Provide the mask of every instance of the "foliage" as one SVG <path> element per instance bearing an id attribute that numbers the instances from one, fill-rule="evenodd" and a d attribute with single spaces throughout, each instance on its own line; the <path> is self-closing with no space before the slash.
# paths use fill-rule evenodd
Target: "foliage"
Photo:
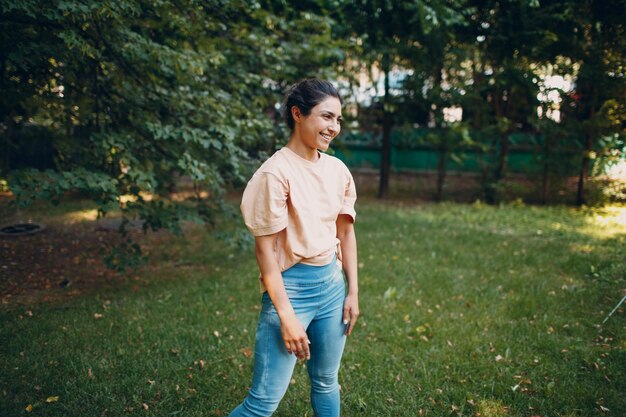
<path id="1" fill-rule="evenodd" d="M 62 0 L 43 2 L 26 1 L 0 1 L 2 50 L 0 82 L 4 93 L 0 102 L 1 128 L 5 158 L 0 162 L 0 175 L 23 207 L 38 198 L 56 200 L 67 191 L 78 190 L 91 196 L 103 206 L 118 203 L 126 216 L 142 218 L 151 229 L 172 228 L 189 216 L 208 222 L 226 183 L 242 184 L 255 161 L 248 156 L 264 155 L 284 133 L 268 115 L 288 81 L 315 74 L 320 66 L 332 71 L 332 63 L 341 58 L 330 37 L 330 20 L 300 8 L 283 5 L 273 13 L 272 1 L 265 4 L 243 1 L 164 1 L 132 0 L 117 2 Z M 158 201 L 179 188 L 180 178 L 189 178 L 194 191 L 208 190 L 209 198 L 195 198 L 181 208 L 179 203 Z M 45 137 L 46 160 L 34 165 L 20 139 L 37 127 L 39 137 Z M 122 196 L 134 202 L 125 205 Z"/>

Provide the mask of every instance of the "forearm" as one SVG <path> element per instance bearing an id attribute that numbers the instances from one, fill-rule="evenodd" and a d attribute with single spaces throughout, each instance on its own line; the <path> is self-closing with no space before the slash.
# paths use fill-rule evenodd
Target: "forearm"
<path id="1" fill-rule="evenodd" d="M 341 245 L 343 269 L 348 283 L 348 294 L 358 294 L 358 270 L 357 249 L 357 245 L 355 233 L 353 225 L 350 225 L 350 227 L 346 227 L 338 236 Z"/>
<path id="2" fill-rule="evenodd" d="M 264 284 L 281 320 L 286 317 L 295 315 L 294 311 L 285 289 L 280 268 L 274 254 L 273 250 L 268 250 L 257 245 L 256 254 L 257 261 Z"/>

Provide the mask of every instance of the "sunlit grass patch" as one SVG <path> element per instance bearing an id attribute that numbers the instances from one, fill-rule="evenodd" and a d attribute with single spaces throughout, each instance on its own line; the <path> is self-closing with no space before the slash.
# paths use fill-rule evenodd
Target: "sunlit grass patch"
<path id="1" fill-rule="evenodd" d="M 596 237 L 603 238 L 608 238 L 621 237 L 623 239 L 626 232 L 626 206 L 610 206 L 594 210 L 593 214 L 587 217 L 587 227 L 583 228 L 584 231 Z"/>

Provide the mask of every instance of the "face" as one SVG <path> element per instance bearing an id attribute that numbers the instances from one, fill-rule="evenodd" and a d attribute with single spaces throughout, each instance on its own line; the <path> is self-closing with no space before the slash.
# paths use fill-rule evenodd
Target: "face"
<path id="1" fill-rule="evenodd" d="M 341 105 L 340 100 L 332 96 L 327 98 L 311 109 L 310 115 L 305 116 L 301 115 L 298 109 L 294 106 L 294 118 L 301 140 L 306 147 L 323 151 L 327 150 L 332 140 L 340 133 L 342 117 L 341 112 Z"/>

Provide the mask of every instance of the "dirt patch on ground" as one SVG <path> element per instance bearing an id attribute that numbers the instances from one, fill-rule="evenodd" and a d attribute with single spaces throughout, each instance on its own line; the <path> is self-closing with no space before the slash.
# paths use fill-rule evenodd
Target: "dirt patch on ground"
<path id="1" fill-rule="evenodd" d="M 102 253 L 121 241 L 120 235 L 115 229 L 116 220 L 107 218 L 107 221 L 85 221 L 77 223 L 66 223 L 59 221 L 48 222 L 44 231 L 32 235 L 8 237 L 0 237 L 0 301 L 4 306 L 27 305 L 42 302 L 54 302 L 84 294 L 115 288 L 123 283 L 129 283 L 132 289 L 133 274 L 121 274 L 107 268 L 103 262 Z M 134 241 L 140 242 L 146 239 L 142 232 L 135 230 L 129 234 Z"/>

